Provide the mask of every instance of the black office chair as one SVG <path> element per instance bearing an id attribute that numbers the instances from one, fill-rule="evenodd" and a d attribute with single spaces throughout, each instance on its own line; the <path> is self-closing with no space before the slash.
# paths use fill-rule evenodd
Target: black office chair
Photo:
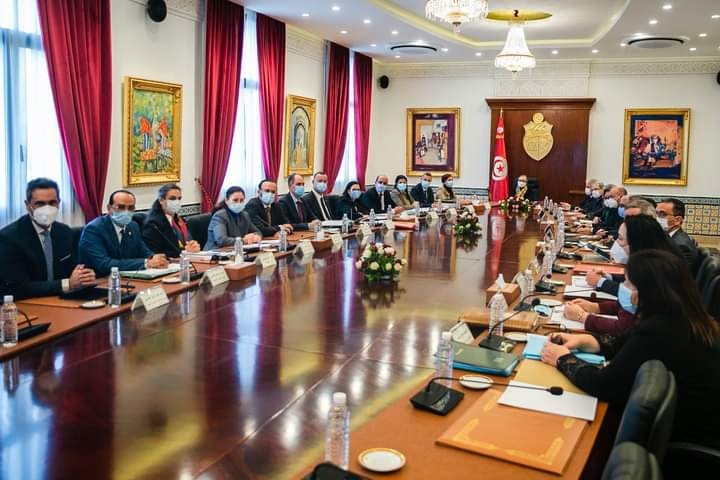
<path id="1" fill-rule="evenodd" d="M 204 246 L 207 241 L 209 224 L 212 216 L 210 213 L 204 213 L 202 214 L 192 215 L 185 218 L 186 224 L 191 237 L 200 244 L 201 248 L 204 248 Z"/>
<path id="2" fill-rule="evenodd" d="M 623 442 L 613 448 L 602 475 L 602 480 L 658 480 L 662 479 L 662 472 L 655 456 L 642 446 L 632 442 Z"/>
<path id="3" fill-rule="evenodd" d="M 327 206 L 330 211 L 330 214 L 333 219 L 340 219 L 342 218 L 341 214 L 338 218 L 338 210 L 337 208 L 341 195 L 331 194 L 325 197 L 326 202 Z"/>
<path id="4" fill-rule="evenodd" d="M 704 306 L 708 313 L 718 321 L 720 321 L 720 275 L 716 275 L 714 278 L 710 279 L 701 293 Z"/>
<path id="5" fill-rule="evenodd" d="M 622 416 L 615 441 L 616 446 L 623 442 L 633 442 L 647 448 L 661 463 L 671 435 L 677 402 L 677 386 L 673 374 L 669 372 L 660 360 L 649 360 L 644 363 L 637 372 L 631 393 Z"/>
<path id="6" fill-rule="evenodd" d="M 526 198 L 531 201 L 539 201 L 539 180 L 535 177 L 528 177 L 527 190 Z"/>
<path id="7" fill-rule="evenodd" d="M 700 268 L 704 262 L 708 257 L 712 256 L 712 252 L 708 248 L 704 247 L 698 247 L 697 250 L 698 254 L 695 262 L 693 274 L 697 278 Z"/>
<path id="8" fill-rule="evenodd" d="M 144 224 L 145 221 L 147 217 L 147 213 L 145 212 L 137 212 L 132 215 L 132 220 L 137 223 L 140 228 L 141 232 L 142 231 Z"/>
<path id="9" fill-rule="evenodd" d="M 79 244 L 82 233 L 84 227 L 76 227 L 71 227 L 73 243 L 73 251 L 75 255 L 75 258 L 78 258 L 79 250 Z"/>
<path id="10" fill-rule="evenodd" d="M 662 467 L 663 473 L 666 477 L 671 479 L 688 477 L 688 473 L 691 478 L 714 478 L 720 471 L 720 451 L 712 448 L 687 442 L 673 442 L 668 445 Z"/>
<path id="11" fill-rule="evenodd" d="M 720 257 L 711 255 L 704 260 L 697 273 L 696 280 L 699 290 L 703 292 L 712 279 L 720 275 Z"/>

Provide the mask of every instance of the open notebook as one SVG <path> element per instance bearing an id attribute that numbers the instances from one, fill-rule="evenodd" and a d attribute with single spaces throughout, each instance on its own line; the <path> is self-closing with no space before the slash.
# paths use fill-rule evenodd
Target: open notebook
<path id="1" fill-rule="evenodd" d="M 120 275 L 125 278 L 144 279 L 152 279 L 156 278 L 173 273 L 179 272 L 180 268 L 180 264 L 169 264 L 167 268 L 150 268 L 141 270 L 127 271 L 120 271 Z"/>

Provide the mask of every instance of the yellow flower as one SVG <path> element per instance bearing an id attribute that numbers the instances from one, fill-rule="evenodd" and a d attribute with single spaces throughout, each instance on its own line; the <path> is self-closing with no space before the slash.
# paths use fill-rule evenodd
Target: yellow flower
<path id="1" fill-rule="evenodd" d="M 369 269 L 375 271 L 379 269 L 380 267 L 378 263 L 377 262 L 373 262 L 369 265 Z"/>

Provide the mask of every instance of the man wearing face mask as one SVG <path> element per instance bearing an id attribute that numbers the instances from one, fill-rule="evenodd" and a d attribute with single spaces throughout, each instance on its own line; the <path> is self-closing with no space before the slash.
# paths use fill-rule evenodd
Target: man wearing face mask
<path id="1" fill-rule="evenodd" d="M 0 266 L 0 295 L 13 295 L 17 299 L 56 295 L 95 283 L 95 274 L 92 269 L 77 264 L 73 243 L 73 235 L 70 227 L 55 220 L 58 214 L 59 198 L 57 182 L 46 178 L 38 178 L 29 182 L 26 191 L 26 208 L 28 213 L 0 230 Z"/>
<path id="2" fill-rule="evenodd" d="M 419 202 L 421 208 L 430 208 L 434 202 L 434 195 L 432 187 L 431 189 L 432 173 L 426 172 L 421 176 L 421 181 L 412 188 L 411 195 L 415 201 Z"/>
<path id="3" fill-rule="evenodd" d="M 682 227 L 685 214 L 685 206 L 683 202 L 676 198 L 665 198 L 656 206 L 657 221 L 668 235 L 673 243 L 679 251 L 694 274 L 699 266 L 697 265 L 698 255 L 697 243 L 686 233 Z"/>
<path id="4" fill-rule="evenodd" d="M 371 208 L 377 213 L 385 213 L 390 206 L 395 212 L 396 205 L 392 198 L 388 188 L 389 178 L 384 175 L 377 175 L 374 186 L 367 189 L 361 196 L 360 201 L 368 212 Z"/>
<path id="5" fill-rule="evenodd" d="M 323 171 L 314 173 L 312 183 L 312 190 L 306 193 L 302 196 L 302 200 L 307 208 L 315 218 L 325 221 L 332 220 L 334 216 L 326 194 L 328 189 L 328 177 Z"/>
<path id="6" fill-rule="evenodd" d="M 588 194 L 589 198 L 585 201 L 581 207 L 582 211 L 586 214 L 586 218 L 591 219 L 601 211 L 603 207 L 603 194 L 604 186 L 602 182 L 593 181 Z"/>
<path id="7" fill-rule="evenodd" d="M 281 210 L 284 216 L 296 231 L 313 230 L 315 226 L 319 221 L 313 213 L 302 200 L 305 190 L 304 185 L 304 178 L 300 174 L 291 173 L 288 177 L 287 184 L 288 182 L 289 193 L 283 196 L 278 202 Z"/>
<path id="8" fill-rule="evenodd" d="M 625 187 L 615 186 L 610 189 L 607 197 L 604 202 L 604 207 L 597 216 L 593 220 L 593 232 L 598 235 L 604 237 L 608 235 L 616 237 L 619 226 L 622 222 L 622 219 L 619 215 L 618 211 L 620 199 L 627 194 Z"/>
<path id="9" fill-rule="evenodd" d="M 80 239 L 79 252 L 81 262 L 94 269 L 98 276 L 108 276 L 112 267 L 118 267 L 120 271 L 133 271 L 148 268 L 165 268 L 168 264 L 168 259 L 163 253 L 156 254 L 148 248 L 143 240 L 138 224 L 132 220 L 132 216 L 135 211 L 135 197 L 133 193 L 127 190 L 118 190 L 110 194 L 107 207 L 107 214 L 95 219 L 85 226 Z"/>
<path id="10" fill-rule="evenodd" d="M 164 185 L 158 190 L 158 194 L 143 225 L 142 231 L 143 239 L 148 248 L 157 253 L 162 253 L 171 258 L 179 258 L 182 251 L 197 252 L 201 249 L 199 243 L 191 238 L 184 219 L 179 214 L 182 198 L 182 193 L 178 184 L 170 183 Z"/>
<path id="11" fill-rule="evenodd" d="M 257 197 L 248 201 L 245 207 L 245 211 L 249 216 L 252 222 L 259 230 L 263 237 L 272 237 L 283 227 L 288 233 L 292 233 L 293 229 L 278 204 L 275 200 L 277 191 L 277 184 L 271 180 L 265 179 L 259 183 L 258 188 Z"/>

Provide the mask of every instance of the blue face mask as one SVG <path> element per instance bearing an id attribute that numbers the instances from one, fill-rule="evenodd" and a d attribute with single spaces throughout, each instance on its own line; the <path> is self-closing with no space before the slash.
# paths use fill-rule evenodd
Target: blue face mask
<path id="1" fill-rule="evenodd" d="M 294 187 L 294 193 L 296 197 L 301 197 L 304 193 L 304 185 L 298 185 Z"/>
<path id="2" fill-rule="evenodd" d="M 424 180 L 422 180 L 421 183 L 422 188 L 425 190 L 430 186 L 430 181 Z"/>
<path id="3" fill-rule="evenodd" d="M 354 201 L 360 198 L 362 192 L 359 190 L 352 190 L 348 193 L 350 193 L 350 198 Z"/>
<path id="4" fill-rule="evenodd" d="M 230 211 L 236 214 L 240 213 L 243 209 L 243 203 L 239 202 L 237 203 L 228 203 L 227 206 Z"/>
<path id="5" fill-rule="evenodd" d="M 270 205 L 274 200 L 275 194 L 272 192 L 265 192 L 263 191 L 260 198 L 262 203 L 265 205 Z"/>
<path id="6" fill-rule="evenodd" d="M 402 192 L 406 191 L 407 187 L 407 184 L 405 183 L 398 183 L 396 186 L 397 190 L 401 192 Z"/>
<path id="7" fill-rule="evenodd" d="M 132 212 L 127 210 L 122 211 L 113 211 L 111 214 L 111 218 L 114 223 L 119 226 L 124 227 L 128 225 L 132 220 Z"/>
<path id="8" fill-rule="evenodd" d="M 624 218 L 625 216 L 625 207 L 623 206 L 619 206 L 618 209 L 618 214 L 620 218 Z"/>
<path id="9" fill-rule="evenodd" d="M 620 284 L 618 291 L 618 301 L 621 307 L 626 311 L 633 314 L 637 313 L 637 305 L 633 305 L 631 298 L 632 294 L 632 290 L 631 290 L 623 284 Z"/>
<path id="10" fill-rule="evenodd" d="M 319 183 L 315 183 L 315 190 L 319 193 L 323 193 L 326 191 L 327 187 L 327 183 L 323 182 L 317 182 Z"/>
<path id="11" fill-rule="evenodd" d="M 454 181 L 453 180 L 449 180 L 445 182 L 445 186 L 451 188 L 453 185 Z"/>
<path id="12" fill-rule="evenodd" d="M 385 192 L 386 185 L 381 183 L 376 183 L 375 187 L 377 192 L 382 194 L 383 193 Z"/>

